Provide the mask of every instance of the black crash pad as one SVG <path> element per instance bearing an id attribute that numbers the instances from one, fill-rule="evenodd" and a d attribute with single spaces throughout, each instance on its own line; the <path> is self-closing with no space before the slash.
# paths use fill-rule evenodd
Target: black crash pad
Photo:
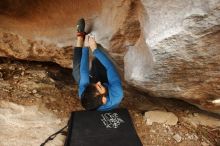
<path id="1" fill-rule="evenodd" d="M 104 112 L 98 111 L 82 111 L 72 112 L 69 123 L 68 130 L 68 134 L 64 146 L 142 146 L 142 144 L 133 126 L 133 124 L 128 111 L 125 109 L 115 109 L 113 110 Z"/>

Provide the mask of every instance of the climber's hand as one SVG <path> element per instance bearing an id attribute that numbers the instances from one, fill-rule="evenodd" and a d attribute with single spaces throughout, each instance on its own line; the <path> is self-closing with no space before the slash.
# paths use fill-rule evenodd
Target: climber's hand
<path id="1" fill-rule="evenodd" d="M 92 52 L 97 48 L 97 44 L 95 40 L 95 36 L 93 35 L 88 35 L 88 42 L 89 46 L 92 51 Z"/>

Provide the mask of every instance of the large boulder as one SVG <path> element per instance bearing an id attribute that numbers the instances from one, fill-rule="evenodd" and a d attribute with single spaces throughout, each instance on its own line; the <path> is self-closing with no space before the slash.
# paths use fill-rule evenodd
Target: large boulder
<path id="1" fill-rule="evenodd" d="M 220 0 L 200 1 L 191 1 L 167 0 L 158 2 L 153 0 L 146 0 L 141 2 L 143 4 L 148 17 L 145 21 L 145 39 L 147 47 L 141 48 L 152 55 L 144 62 L 134 61 L 138 58 L 144 58 L 143 51 L 136 51 L 144 45 L 142 43 L 129 50 L 125 57 L 126 66 L 127 71 L 125 73 L 128 81 L 129 80 L 143 90 L 146 90 L 154 96 L 166 97 L 183 99 L 204 109 L 220 113 L 220 56 Z"/>
<path id="2" fill-rule="evenodd" d="M 126 81 L 140 89 L 154 96 L 172 98 L 178 98 L 194 104 L 203 109 L 215 112 L 220 113 L 220 41 L 220 0 L 165 0 L 161 1 L 149 0 L 119 0 L 115 1 L 107 0 L 95 0 L 91 1 L 81 0 L 57 0 L 52 2 L 48 0 L 29 1 L 25 0 L 12 1 L 8 0 L 1 0 L 0 5 L 0 56 L 17 58 L 18 59 L 55 62 L 64 67 L 72 68 L 72 47 L 75 42 L 75 25 L 78 18 L 85 17 L 87 24 L 87 30 L 92 29 L 92 33 L 94 33 L 98 42 L 106 49 L 116 62 L 124 74 Z"/>

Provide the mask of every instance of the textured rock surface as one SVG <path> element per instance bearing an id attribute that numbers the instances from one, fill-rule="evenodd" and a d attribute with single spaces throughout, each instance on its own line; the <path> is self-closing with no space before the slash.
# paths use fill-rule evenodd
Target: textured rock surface
<path id="1" fill-rule="evenodd" d="M 60 48 L 53 44 L 48 44 L 43 41 L 33 41 L 28 39 L 24 39 L 24 38 L 15 34 L 7 33 L 0 33 L 0 51 L 1 49 L 0 56 L 2 56 L 13 57 L 19 59 L 37 61 L 46 61 L 55 62 L 62 65 L 64 67 L 70 68 L 71 66 L 72 56 L 71 58 L 72 52 L 72 47 Z"/>
<path id="2" fill-rule="evenodd" d="M 71 68 L 71 47 L 74 42 L 74 31 L 73 27 L 79 17 L 85 17 L 87 22 L 92 29 L 98 41 L 108 51 L 124 72 L 125 78 L 130 83 L 144 91 L 149 93 L 154 96 L 174 98 L 182 99 L 198 106 L 203 109 L 220 113 L 220 103 L 218 99 L 220 94 L 220 29 L 220 0 L 166 0 L 162 1 L 146 0 L 119 0 L 115 1 L 105 0 L 96 0 L 92 1 L 80 0 L 66 0 L 65 2 L 58 0 L 52 3 L 48 0 L 42 0 L 31 2 L 24 0 L 20 0 L 15 3 L 8 0 L 2 0 L 0 3 L 0 56 L 4 56 L 27 60 L 48 61 L 52 61 L 57 63 L 64 67 Z"/>
<path id="3" fill-rule="evenodd" d="M 155 110 L 157 111 L 151 111 L 145 112 L 144 118 L 145 118 L 147 125 L 152 125 L 154 122 L 159 123 L 170 125 L 176 125 L 178 121 L 178 117 L 175 114 L 171 112 L 161 111 Z"/>
<path id="4" fill-rule="evenodd" d="M 3 146 L 16 146 L 27 145 L 36 146 L 41 144 L 47 137 L 47 135 L 51 135 L 51 133 L 55 133 L 57 131 L 58 127 L 60 128 L 64 127 L 65 122 L 61 122 L 61 119 L 58 118 L 52 113 L 45 108 L 43 109 L 39 107 L 35 106 L 23 106 L 8 102 L 1 102 L 0 105 L 0 125 L 1 129 L 0 134 L 0 140 L 1 138 L 0 144 Z M 66 137 L 62 136 L 58 135 L 58 136 L 54 141 L 49 144 L 51 146 L 58 146 L 62 145 L 65 138 Z"/>
<path id="5" fill-rule="evenodd" d="M 137 75 L 143 81 L 145 82 L 135 83 L 143 86 L 138 86 L 144 89 L 148 89 L 150 93 L 156 96 L 167 97 L 177 97 L 198 105 L 203 108 L 219 112 L 219 104 L 215 100 L 219 99 L 220 91 L 219 83 L 220 81 L 220 64 L 218 63 L 220 59 L 220 16 L 220 1 L 171 1 L 169 0 L 158 3 L 152 0 L 144 1 L 143 2 L 148 14 L 149 18 L 148 36 L 145 38 L 153 57 L 153 64 L 150 69 L 144 71 Z M 128 78 L 136 80 L 134 75 L 132 78 L 132 70 L 128 76 Z"/>
<path id="6" fill-rule="evenodd" d="M 190 122 L 193 126 L 197 127 L 199 125 L 203 125 L 211 127 L 220 127 L 220 123 L 218 119 L 216 119 L 213 117 L 207 117 L 207 115 L 196 113 L 192 113 L 194 114 L 190 114 L 186 117 L 183 119 L 186 120 L 188 122 Z"/>

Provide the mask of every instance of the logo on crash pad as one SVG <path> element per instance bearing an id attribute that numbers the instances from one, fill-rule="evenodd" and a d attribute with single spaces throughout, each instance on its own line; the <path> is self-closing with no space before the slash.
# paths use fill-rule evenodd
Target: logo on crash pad
<path id="1" fill-rule="evenodd" d="M 117 113 L 103 113 L 105 114 L 101 114 L 102 119 L 101 120 L 107 129 L 108 128 L 117 128 L 122 124 L 120 123 L 124 123 L 124 120 L 121 119 Z"/>

